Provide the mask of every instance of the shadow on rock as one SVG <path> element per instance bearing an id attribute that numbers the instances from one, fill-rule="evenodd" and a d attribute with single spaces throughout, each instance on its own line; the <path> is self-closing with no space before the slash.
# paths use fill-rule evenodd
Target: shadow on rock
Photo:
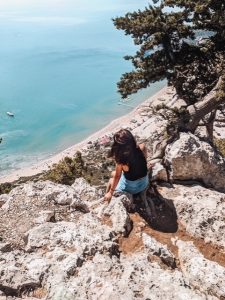
<path id="1" fill-rule="evenodd" d="M 154 229 L 162 232 L 169 233 L 173 233 L 177 231 L 178 230 L 177 215 L 175 207 L 172 200 L 162 197 L 155 186 L 154 187 L 150 187 L 148 191 L 147 192 L 147 198 L 148 204 L 151 200 L 154 204 L 155 208 L 155 216 L 150 217 L 147 215 L 144 203 L 137 197 L 134 197 L 135 211 L 137 211 L 144 220 Z"/>

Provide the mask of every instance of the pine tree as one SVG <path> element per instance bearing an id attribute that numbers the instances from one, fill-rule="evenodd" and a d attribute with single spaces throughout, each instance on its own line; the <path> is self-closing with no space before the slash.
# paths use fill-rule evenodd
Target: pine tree
<path id="1" fill-rule="evenodd" d="M 143 11 L 139 10 L 136 12 L 128 13 L 123 17 L 118 17 L 113 20 L 117 29 L 124 30 L 125 34 L 129 35 L 133 38 L 134 44 L 140 47 L 134 56 L 126 56 L 125 59 L 130 60 L 134 66 L 134 70 L 128 73 L 123 74 L 118 85 L 118 90 L 124 98 L 153 83 L 163 79 L 167 79 L 169 85 L 174 86 L 179 97 L 185 100 L 187 104 L 186 111 L 187 114 L 181 114 L 179 122 L 181 125 L 179 129 L 194 132 L 202 119 L 206 124 L 209 138 L 212 140 L 212 128 L 217 109 L 225 102 L 225 6 L 224 1 L 212 0 L 163 0 L 165 1 L 154 0 L 155 5 L 146 7 Z M 188 113 L 189 117 L 185 117 Z"/>

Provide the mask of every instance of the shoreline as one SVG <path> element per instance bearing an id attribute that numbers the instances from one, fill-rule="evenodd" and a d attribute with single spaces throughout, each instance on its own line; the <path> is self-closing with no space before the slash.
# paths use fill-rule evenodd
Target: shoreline
<path id="1" fill-rule="evenodd" d="M 9 174 L 8 175 L 0 176 L 0 184 L 13 182 L 17 180 L 21 177 L 28 177 L 36 175 L 48 170 L 53 164 L 57 163 L 62 159 L 68 156 L 72 157 L 76 152 L 76 151 L 80 151 L 86 147 L 89 143 L 95 141 L 100 138 L 107 134 L 110 134 L 124 126 L 128 126 L 131 122 L 132 118 L 140 114 L 138 111 L 146 106 L 146 104 L 151 105 L 154 103 L 157 104 L 161 103 L 162 99 L 159 98 L 164 98 L 164 100 L 169 100 L 171 96 L 171 92 L 169 95 L 170 88 L 167 86 L 165 86 L 136 107 L 131 111 L 123 116 L 117 118 L 112 121 L 107 125 L 89 136 L 82 141 L 73 145 L 70 147 L 46 159 L 28 167 L 16 170 Z"/>

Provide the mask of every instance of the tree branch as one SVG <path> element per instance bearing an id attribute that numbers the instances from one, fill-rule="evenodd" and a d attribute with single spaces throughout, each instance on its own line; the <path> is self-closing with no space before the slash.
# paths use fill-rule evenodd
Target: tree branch
<path id="1" fill-rule="evenodd" d="M 223 82 L 223 79 L 221 75 L 216 85 L 203 99 L 203 100 L 192 105 L 187 108 L 190 115 L 190 119 L 188 124 L 187 127 L 188 130 L 194 133 L 201 119 L 203 119 L 205 115 L 206 115 L 216 108 L 224 101 L 224 97 L 218 97 L 217 93 L 220 89 Z"/>

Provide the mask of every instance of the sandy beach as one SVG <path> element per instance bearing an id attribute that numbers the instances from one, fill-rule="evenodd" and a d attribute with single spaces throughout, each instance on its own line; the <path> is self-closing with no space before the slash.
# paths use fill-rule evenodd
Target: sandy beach
<path id="1" fill-rule="evenodd" d="M 171 88 L 165 87 L 158 92 L 140 104 L 130 112 L 127 114 L 110 122 L 107 126 L 96 132 L 82 141 L 47 159 L 26 168 L 20 169 L 15 171 L 8 175 L 2 176 L 0 178 L 0 183 L 11 182 L 17 180 L 21 177 L 26 177 L 35 175 L 48 170 L 54 163 L 58 163 L 62 159 L 67 156 L 72 157 L 76 151 L 81 150 L 86 147 L 89 143 L 94 141 L 102 137 L 107 134 L 114 132 L 124 126 L 128 126 L 132 119 L 139 114 L 142 109 L 148 105 L 155 105 L 162 102 L 162 98 L 164 103 L 165 103 L 171 99 Z"/>

